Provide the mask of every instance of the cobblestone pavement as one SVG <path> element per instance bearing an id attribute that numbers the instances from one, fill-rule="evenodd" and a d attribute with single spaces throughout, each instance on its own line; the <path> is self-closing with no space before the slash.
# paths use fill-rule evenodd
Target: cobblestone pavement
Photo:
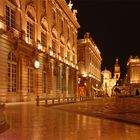
<path id="1" fill-rule="evenodd" d="M 37 107 L 35 104 L 7 104 L 6 107 L 5 113 L 8 124 L 9 123 L 10 127 L 8 130 L 0 134 L 0 140 L 140 140 L 140 119 L 139 114 L 140 114 L 139 110 L 140 104 L 138 99 L 96 99 L 95 100 L 87 102 L 71 104 L 55 106 L 50 107 L 42 106 Z M 117 114 L 116 116 L 111 115 L 113 114 Z M 125 115 L 125 120 L 124 118 Z"/>

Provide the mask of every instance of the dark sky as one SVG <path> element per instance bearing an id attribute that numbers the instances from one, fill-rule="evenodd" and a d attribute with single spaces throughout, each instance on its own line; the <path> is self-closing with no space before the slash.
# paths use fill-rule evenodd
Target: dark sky
<path id="1" fill-rule="evenodd" d="M 128 59 L 130 55 L 136 55 L 140 56 L 140 0 L 75 0 L 74 3 L 75 3 L 73 7 L 78 9 L 78 16 L 77 14 L 78 21 L 81 27 L 80 27 L 79 31 L 78 38 L 83 38 L 84 33 L 88 31 L 89 33 L 90 31 L 91 36 L 95 41 L 101 53 L 102 61 L 102 68 L 103 70 L 106 66 L 109 70 L 113 71 L 113 67 L 115 62 L 115 60 L 118 56 L 120 62 L 122 75 L 126 72 L 126 64 Z"/>

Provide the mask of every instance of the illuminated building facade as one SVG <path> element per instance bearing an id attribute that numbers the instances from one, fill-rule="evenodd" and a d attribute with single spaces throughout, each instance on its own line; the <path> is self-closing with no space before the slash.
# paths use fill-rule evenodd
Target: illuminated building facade
<path id="1" fill-rule="evenodd" d="M 76 10 L 72 10 L 71 6 L 67 4 L 65 0 L 1 0 L 0 5 L 0 71 L 1 75 L 0 84 L 0 100 L 5 102 L 28 101 L 35 100 L 37 95 L 42 96 L 48 97 L 75 96 L 77 93 L 77 72 L 78 68 L 77 63 L 77 30 L 79 27 L 76 16 Z"/>
<path id="2" fill-rule="evenodd" d="M 113 92 L 113 87 L 117 84 L 115 83 L 119 80 L 120 76 L 120 66 L 118 62 L 118 60 L 117 58 L 114 66 L 114 75 L 112 79 L 112 73 L 108 70 L 106 69 L 102 71 L 103 79 L 103 86 L 102 84 L 103 88 L 104 94 L 106 96 L 112 96 Z"/>
<path id="3" fill-rule="evenodd" d="M 138 90 L 140 93 L 140 58 L 138 56 L 134 57 L 131 56 L 128 60 L 127 63 L 127 76 L 128 82 L 130 86 L 130 93 L 131 95 L 135 95 L 136 94 L 136 90 Z"/>
<path id="4" fill-rule="evenodd" d="M 84 34 L 84 39 L 80 39 L 78 40 L 77 49 L 78 50 L 77 54 L 78 60 L 79 78 L 78 80 L 79 90 L 78 89 L 79 96 L 95 96 L 99 94 L 100 93 L 101 83 L 102 85 L 101 78 L 101 62 L 102 60 L 100 52 L 92 38 L 90 36 L 88 32 Z"/>
<path id="5" fill-rule="evenodd" d="M 117 79 L 117 81 L 120 77 L 120 66 L 118 62 L 118 58 L 116 58 L 116 61 L 114 67 L 114 79 Z"/>

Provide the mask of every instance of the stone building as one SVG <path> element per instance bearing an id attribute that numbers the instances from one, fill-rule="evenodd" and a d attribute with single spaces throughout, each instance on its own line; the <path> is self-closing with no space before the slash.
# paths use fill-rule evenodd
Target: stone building
<path id="1" fill-rule="evenodd" d="M 116 58 L 116 61 L 114 67 L 114 79 L 115 79 L 119 80 L 120 76 L 120 66 L 118 62 L 118 58 Z"/>
<path id="2" fill-rule="evenodd" d="M 0 72 L 1 76 L 0 83 L 0 100 L 6 102 L 26 101 L 30 101 L 35 99 L 37 95 L 42 96 L 48 97 L 75 96 L 77 93 L 77 72 L 78 68 L 77 63 L 77 30 L 79 27 L 76 16 L 76 10 L 74 10 L 67 4 L 65 0 L 1 0 L 0 3 Z"/>
<path id="3" fill-rule="evenodd" d="M 120 66 L 118 62 L 118 60 L 117 58 L 114 66 L 114 74 L 113 75 L 115 76 L 112 76 L 112 73 L 108 70 L 106 69 L 102 71 L 103 79 L 103 86 L 102 84 L 103 88 L 104 94 L 106 96 L 111 96 L 116 93 L 113 92 L 114 85 L 115 86 L 117 81 L 119 80 L 120 76 Z"/>
<path id="4" fill-rule="evenodd" d="M 78 58 L 77 62 L 78 61 L 79 76 L 78 83 L 79 87 L 78 93 L 79 91 L 79 96 L 98 96 L 100 94 L 101 90 L 101 83 L 102 85 L 101 78 L 101 60 L 102 62 L 101 54 L 93 39 L 90 36 L 88 32 L 85 34 L 83 39 L 79 39 L 78 42 L 77 46 L 78 48 L 78 52 L 77 54 Z"/>
<path id="5" fill-rule="evenodd" d="M 130 89 L 129 93 L 132 95 L 135 95 L 137 90 L 140 94 L 140 58 L 137 56 L 134 57 L 132 56 L 128 59 L 127 64 L 127 81 L 129 85 L 129 91 Z"/>

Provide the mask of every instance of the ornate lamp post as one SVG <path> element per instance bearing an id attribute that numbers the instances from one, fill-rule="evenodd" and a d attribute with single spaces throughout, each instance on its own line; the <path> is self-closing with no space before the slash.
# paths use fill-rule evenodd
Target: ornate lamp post
<path id="1" fill-rule="evenodd" d="M 37 97 L 36 102 L 37 100 L 37 106 L 39 106 L 39 101 L 38 88 L 38 70 L 40 67 L 40 63 L 37 59 L 36 61 L 35 59 L 34 66 L 36 70 L 36 93 Z"/>
<path id="2" fill-rule="evenodd" d="M 38 69 L 40 68 L 40 62 L 37 60 L 35 60 L 34 65 L 35 68 Z"/>

